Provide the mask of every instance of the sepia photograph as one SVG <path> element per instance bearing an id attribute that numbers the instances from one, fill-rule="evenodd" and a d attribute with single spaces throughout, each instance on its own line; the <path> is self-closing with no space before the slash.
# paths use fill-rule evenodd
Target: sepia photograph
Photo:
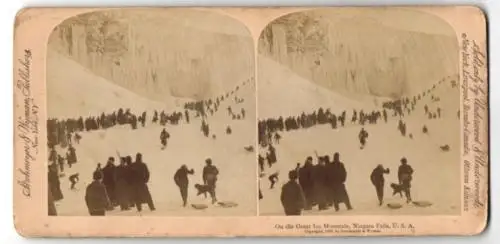
<path id="1" fill-rule="evenodd" d="M 461 211 L 461 165 L 459 59 L 459 42 L 453 28 L 439 17 L 419 10 L 392 8 L 338 8 L 301 11 L 283 15 L 270 22 L 260 34 L 258 45 L 258 74 L 257 78 L 259 151 L 259 215 L 459 215 Z"/>
<path id="2" fill-rule="evenodd" d="M 489 222 L 489 94 L 487 24 L 486 12 L 477 6 L 341 6 L 335 7 L 199 7 L 27 8 L 19 11 L 14 22 L 14 121 L 13 220 L 16 231 L 23 237 L 257 237 L 478 235 L 484 232 Z"/>
<path id="3" fill-rule="evenodd" d="M 255 166 L 256 120 L 254 42 L 246 26 L 227 15 L 199 10 L 154 8 L 150 9 L 121 9 L 89 12 L 69 18 L 55 27 L 49 37 L 46 75 L 48 164 L 47 169 L 48 191 L 48 216 L 100 216 L 107 215 L 130 216 L 257 216 L 257 170 Z"/>

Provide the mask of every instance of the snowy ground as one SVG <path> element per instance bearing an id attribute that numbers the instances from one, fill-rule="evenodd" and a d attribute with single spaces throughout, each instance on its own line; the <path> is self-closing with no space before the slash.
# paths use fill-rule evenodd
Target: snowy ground
<path id="1" fill-rule="evenodd" d="M 94 76 L 77 64 L 59 55 L 52 53 L 50 61 L 59 68 L 48 71 L 48 88 L 51 92 L 48 97 L 49 116 L 56 118 L 105 113 L 120 107 L 130 107 L 133 113 L 148 110 L 147 126 L 143 128 L 139 125 L 138 130 L 131 130 L 129 126 L 119 126 L 104 130 L 83 132 L 80 144 L 75 145 L 79 162 L 70 169 L 66 167 L 65 176 L 61 178 L 61 183 L 64 199 L 56 203 L 58 215 L 88 215 L 84 199 L 86 185 L 91 181 L 92 173 L 99 162 L 104 166 L 109 156 L 117 156 L 117 151 L 122 155 L 131 155 L 134 159 L 136 153 L 140 151 L 151 173 L 151 178 L 148 185 L 157 210 L 151 213 L 145 205 L 142 215 L 187 216 L 239 216 L 257 214 L 257 197 L 255 153 L 245 151 L 244 146 L 255 145 L 256 126 L 255 121 L 255 87 L 252 81 L 235 93 L 246 101 L 235 106 L 232 96 L 222 102 L 219 110 L 213 117 L 209 117 L 210 133 L 216 135 L 216 139 L 204 137 L 200 130 L 201 121 L 191 116 L 191 124 L 167 125 L 166 127 L 171 136 L 166 150 L 161 150 L 159 135 L 163 127 L 156 124 L 151 124 L 152 110 L 159 108 L 167 112 L 177 109 L 176 104 L 161 104 L 139 96 L 98 77 Z M 194 184 L 203 182 L 201 173 L 207 157 L 211 157 L 214 165 L 218 167 L 220 172 L 217 188 L 218 201 L 235 201 L 239 206 L 232 208 L 224 208 L 210 204 L 210 197 L 196 196 Z M 189 207 L 183 208 L 179 190 L 173 180 L 173 175 L 182 164 L 194 169 L 194 176 L 190 176 L 189 203 L 206 203 L 209 207 L 204 210 L 196 210 Z M 226 109 L 230 104 L 236 112 L 243 106 L 247 113 L 246 120 L 233 121 L 229 118 Z M 80 173 L 80 181 L 77 185 L 78 190 L 71 190 L 68 176 L 75 173 Z M 123 212 L 117 209 L 106 214 L 111 215 L 138 215 L 135 209 Z M 232 128 L 232 135 L 226 135 L 225 130 L 228 125 Z M 56 148 L 60 154 L 64 149 Z M 250 78 L 245 76 L 241 81 Z"/>
<path id="2" fill-rule="evenodd" d="M 318 88 L 310 82 L 306 85 L 306 81 L 294 75 L 290 71 L 267 59 L 260 59 L 260 67 L 266 66 L 260 69 L 258 87 L 259 91 L 266 91 L 270 97 L 266 103 L 259 102 L 259 116 L 264 118 L 282 115 L 298 115 L 303 111 L 308 112 L 320 107 L 329 108 L 333 111 L 348 110 L 345 128 L 334 130 L 328 124 L 294 131 L 281 133 L 282 137 L 280 144 L 275 145 L 278 162 L 270 168 L 266 165 L 267 176 L 279 170 L 280 178 L 274 189 L 269 189 L 270 183 L 266 177 L 261 178 L 260 185 L 264 199 L 259 201 L 259 215 L 284 215 L 280 200 L 281 186 L 287 181 L 288 173 L 298 163 L 303 164 L 307 156 L 314 156 L 315 150 L 320 155 L 329 155 L 332 160 L 334 152 L 339 152 L 341 161 L 345 164 L 347 175 L 346 187 L 354 210 L 346 212 L 345 205 L 341 205 L 341 211 L 336 213 L 333 209 L 319 212 L 316 207 L 309 211 L 304 211 L 304 215 L 332 214 L 351 215 L 365 214 L 424 215 L 446 215 L 459 214 L 461 208 L 460 171 L 460 121 L 457 116 L 459 105 L 459 89 L 451 87 L 450 80 L 439 85 L 433 93 L 441 98 L 440 102 L 432 103 L 429 95 L 420 101 L 412 115 L 404 119 L 407 125 L 407 134 L 412 133 L 414 138 L 402 137 L 397 128 L 397 119 L 393 118 L 387 123 L 380 121 L 377 125 L 364 125 L 369 135 L 365 149 L 360 150 L 358 136 L 361 126 L 351 124 L 352 109 L 370 111 L 374 104 L 364 106 L 332 92 L 328 99 L 328 90 Z M 412 183 L 412 200 L 433 202 L 432 206 L 423 208 L 405 204 L 405 199 L 393 195 L 389 183 L 397 183 L 397 170 L 402 156 L 406 157 L 415 171 Z M 385 203 L 402 203 L 405 207 L 395 210 L 378 206 L 375 189 L 370 180 L 370 174 L 379 163 L 390 169 L 391 173 L 385 176 Z M 443 119 L 428 120 L 424 114 L 424 104 L 428 104 L 430 110 L 434 111 L 437 106 L 441 106 Z M 449 152 L 442 152 L 439 146 L 447 144 L 452 148 Z M 428 135 L 422 133 L 422 127 L 425 123 L 430 131 Z M 279 93 L 278 89 L 280 80 L 284 91 Z M 283 88 L 286 81 L 290 88 Z M 294 96 L 287 96 L 286 93 L 298 94 Z M 276 73 L 266 74 L 270 70 Z M 299 86 L 300 91 L 293 91 Z M 259 101 L 263 95 L 259 94 Z"/>

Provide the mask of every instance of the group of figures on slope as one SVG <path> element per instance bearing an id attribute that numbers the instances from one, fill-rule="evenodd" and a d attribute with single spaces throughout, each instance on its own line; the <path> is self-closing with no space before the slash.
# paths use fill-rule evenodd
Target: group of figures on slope
<path id="1" fill-rule="evenodd" d="M 156 210 L 151 193 L 147 185 L 150 179 L 150 172 L 146 164 L 143 162 L 141 153 L 137 153 L 135 162 L 132 162 L 131 156 L 119 157 L 121 160 L 119 165 L 115 166 L 115 158 L 110 156 L 105 167 L 101 168 L 100 163 L 92 174 L 93 180 L 86 188 L 84 200 L 90 216 L 102 216 L 119 206 L 121 211 L 127 211 L 134 207 L 140 212 L 142 211 L 142 204 L 146 203 L 151 211 Z M 212 199 L 212 203 L 217 203 L 216 192 L 216 184 L 219 172 L 218 168 L 213 165 L 209 157 L 206 161 L 206 165 L 203 169 L 203 180 L 204 184 L 195 184 L 195 187 L 198 191 L 198 195 L 209 193 Z M 194 169 L 188 170 L 187 165 L 182 165 L 173 176 L 175 184 L 179 187 L 184 208 L 187 204 L 189 180 L 187 175 L 194 174 Z M 53 178 L 54 172 L 52 168 L 49 172 L 49 215 L 57 215 L 57 211 L 54 202 L 58 201 L 62 199 L 62 194 L 60 188 L 60 184 L 56 185 L 50 183 Z M 59 182 L 57 173 L 54 173 L 58 183 Z M 76 182 L 71 180 L 72 188 Z"/>
<path id="2" fill-rule="evenodd" d="M 280 199 L 286 215 L 301 215 L 303 210 L 310 210 L 317 205 L 320 211 L 328 209 L 333 206 L 335 211 L 339 211 L 339 204 L 344 203 L 348 210 L 353 210 L 345 184 L 347 177 L 347 173 L 338 153 L 335 153 L 333 161 L 329 162 L 329 156 L 318 157 L 318 164 L 313 165 L 312 157 L 308 157 L 305 163 L 301 168 L 299 163 L 296 169 L 289 171 L 288 175 L 289 181 L 282 186 Z M 398 172 L 399 184 L 392 183 L 393 195 L 405 193 L 407 203 L 412 202 L 410 190 L 413 172 L 413 168 L 407 164 L 407 159 L 402 157 Z M 371 172 L 370 179 L 375 188 L 380 207 L 383 205 L 385 180 L 383 174 L 389 174 L 390 170 L 379 165 Z"/>

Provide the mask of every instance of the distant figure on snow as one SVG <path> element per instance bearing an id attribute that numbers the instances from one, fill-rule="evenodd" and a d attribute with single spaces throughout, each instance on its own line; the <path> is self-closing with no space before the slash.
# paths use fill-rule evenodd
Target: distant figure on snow
<path id="1" fill-rule="evenodd" d="M 77 161 L 76 151 L 74 147 L 70 144 L 66 156 L 67 162 L 70 169 L 73 163 L 74 165 Z"/>
<path id="2" fill-rule="evenodd" d="M 277 131 L 274 136 L 274 141 L 275 139 L 276 144 L 279 144 L 280 138 L 281 140 L 281 136 Z"/>
<path id="3" fill-rule="evenodd" d="M 161 145 L 162 143 L 162 148 L 161 148 L 162 150 L 166 148 L 167 146 L 167 141 L 170 137 L 170 134 L 167 132 L 165 128 L 164 128 L 161 133 L 160 135 Z"/>
<path id="4" fill-rule="evenodd" d="M 279 172 L 274 172 L 276 173 L 271 174 L 268 178 L 270 182 L 270 189 L 273 189 L 275 184 L 278 180 L 278 178 Z"/>
<path id="5" fill-rule="evenodd" d="M 69 175 L 69 180 L 71 184 L 70 187 L 71 190 L 74 190 L 75 188 L 76 183 L 78 183 L 79 179 L 79 173 L 76 173 L 74 174 L 70 176 Z"/>
<path id="6" fill-rule="evenodd" d="M 358 138 L 360 142 L 361 146 L 360 145 L 360 149 L 364 149 L 366 142 L 367 137 L 368 139 L 368 134 L 366 130 L 363 127 L 359 133 Z"/>

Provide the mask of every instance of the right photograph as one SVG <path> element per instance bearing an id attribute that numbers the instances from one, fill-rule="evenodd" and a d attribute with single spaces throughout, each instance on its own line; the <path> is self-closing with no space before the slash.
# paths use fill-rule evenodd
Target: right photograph
<path id="1" fill-rule="evenodd" d="M 461 210 L 461 139 L 460 126 L 459 47 L 457 35 L 449 24 L 435 15 L 421 11 L 404 8 L 338 8 L 311 10 L 278 16 L 261 31 L 258 44 L 257 98 L 258 120 L 259 214 L 267 216 L 298 215 L 459 215 Z"/>

